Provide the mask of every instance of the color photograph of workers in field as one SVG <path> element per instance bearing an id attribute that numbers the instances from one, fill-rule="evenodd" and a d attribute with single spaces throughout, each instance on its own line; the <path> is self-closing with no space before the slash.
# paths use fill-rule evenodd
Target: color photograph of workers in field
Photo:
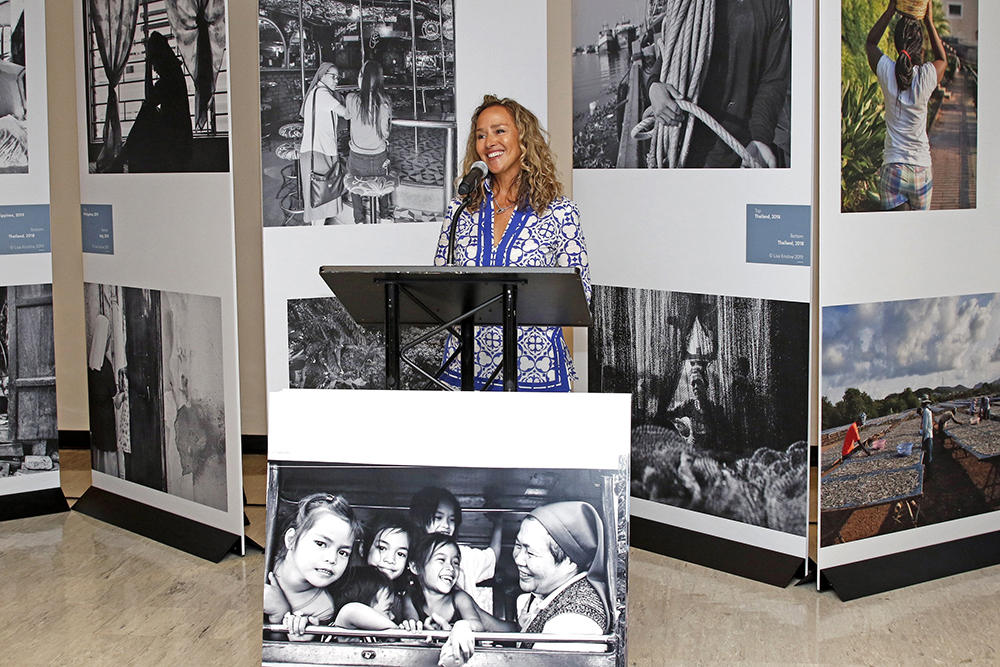
<path id="1" fill-rule="evenodd" d="M 995 407 L 1000 397 L 1000 294 L 983 294 L 825 307 L 823 311 L 822 366 L 822 427 L 820 447 L 820 539 L 823 547 L 1000 510 L 1000 418 Z"/>

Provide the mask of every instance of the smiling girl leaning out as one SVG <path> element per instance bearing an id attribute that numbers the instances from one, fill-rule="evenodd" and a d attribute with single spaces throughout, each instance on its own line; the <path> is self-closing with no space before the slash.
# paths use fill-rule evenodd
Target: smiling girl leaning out
<path id="1" fill-rule="evenodd" d="M 298 502 L 297 512 L 291 524 L 284 532 L 281 546 L 272 572 L 267 575 L 264 592 L 264 612 L 269 623 L 283 623 L 288 629 L 288 639 L 292 641 L 310 641 L 315 637 L 304 632 L 307 626 L 327 623 L 334 617 L 335 605 L 327 587 L 339 580 L 346 570 L 360 526 L 349 503 L 341 496 L 317 493 L 305 497 Z"/>
<path id="2" fill-rule="evenodd" d="M 453 536 L 433 532 L 421 539 L 411 553 L 409 567 L 417 580 L 404 604 L 404 618 L 420 621 L 424 629 L 437 629 L 464 632 L 483 631 L 483 625 L 476 604 L 470 595 L 456 586 L 461 564 L 461 558 L 457 542 Z"/>

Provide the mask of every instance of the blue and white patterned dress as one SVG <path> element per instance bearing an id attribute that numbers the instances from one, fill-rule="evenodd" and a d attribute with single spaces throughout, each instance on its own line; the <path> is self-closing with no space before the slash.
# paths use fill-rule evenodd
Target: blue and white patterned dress
<path id="1" fill-rule="evenodd" d="M 474 211 L 464 210 L 458 221 L 455 248 L 455 266 L 580 267 L 588 304 L 591 297 L 588 255 L 576 205 L 566 197 L 556 198 L 540 217 L 529 207 L 516 209 L 498 245 L 493 247 L 493 204 L 490 182 L 486 183 L 487 198 L 481 209 Z M 577 378 L 561 327 L 518 327 L 518 389 L 533 391 L 570 391 L 570 380 Z M 475 388 L 480 390 L 502 360 L 502 329 L 498 326 L 476 327 Z M 455 198 L 450 204 L 439 240 L 434 265 L 445 266 L 447 257 L 450 221 L 461 201 Z M 460 366 L 457 358 L 441 376 L 442 381 L 460 387 Z M 448 358 L 459 345 L 450 334 L 446 339 L 444 359 Z M 499 391 L 503 385 L 502 371 L 490 388 Z"/>

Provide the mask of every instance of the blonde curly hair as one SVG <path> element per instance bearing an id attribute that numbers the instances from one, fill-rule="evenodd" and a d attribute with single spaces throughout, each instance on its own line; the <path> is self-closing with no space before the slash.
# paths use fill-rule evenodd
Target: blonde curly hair
<path id="1" fill-rule="evenodd" d="M 563 187 L 558 178 L 553 159 L 547 140 L 547 134 L 541 127 L 537 117 L 529 110 L 515 100 L 487 94 L 478 108 L 473 112 L 462 172 L 467 174 L 473 163 L 481 159 L 477 151 L 476 129 L 479 115 L 489 107 L 500 106 L 506 109 L 512 117 L 518 132 L 521 152 L 516 201 L 520 207 L 528 203 L 539 216 L 546 210 L 553 200 L 563 194 Z M 478 210 L 486 200 L 485 180 L 468 195 L 469 210 Z"/>

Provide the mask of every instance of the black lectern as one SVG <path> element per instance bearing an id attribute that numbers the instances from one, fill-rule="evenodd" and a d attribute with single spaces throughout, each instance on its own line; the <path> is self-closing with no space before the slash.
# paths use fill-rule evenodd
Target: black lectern
<path id="1" fill-rule="evenodd" d="M 487 389 L 499 372 L 503 371 L 504 391 L 517 391 L 517 326 L 591 326 L 591 318 L 578 268 L 525 267 L 365 267 L 325 266 L 320 268 L 320 275 L 355 320 L 361 324 L 386 324 L 386 389 L 400 388 L 400 363 L 405 363 L 444 389 L 454 389 L 437 379 L 454 358 L 447 359 L 436 375 L 431 375 L 407 359 L 406 351 L 442 331 L 449 331 L 458 338 L 463 391 L 474 390 L 474 325 L 501 325 L 503 334 L 503 360 L 486 384 Z M 400 324 L 434 326 L 432 330 L 405 346 L 400 347 Z"/>

